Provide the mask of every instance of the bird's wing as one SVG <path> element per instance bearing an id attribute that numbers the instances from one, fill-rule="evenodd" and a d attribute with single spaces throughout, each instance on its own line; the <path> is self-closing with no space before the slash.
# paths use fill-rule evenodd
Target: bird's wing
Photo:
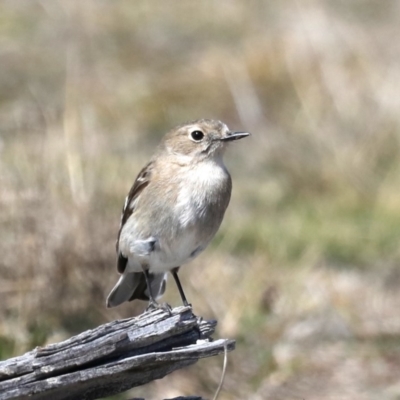
<path id="1" fill-rule="evenodd" d="M 135 180 L 133 185 L 129 192 L 128 196 L 126 198 L 122 213 L 120 226 L 116 243 L 116 247 L 117 253 L 119 253 L 119 242 L 121 231 L 123 227 L 127 221 L 134 211 L 139 197 L 143 190 L 147 187 L 150 182 L 153 166 L 153 162 L 149 162 L 140 172 Z M 126 267 L 127 260 L 122 254 L 118 254 L 117 268 L 119 273 L 123 273 Z"/>

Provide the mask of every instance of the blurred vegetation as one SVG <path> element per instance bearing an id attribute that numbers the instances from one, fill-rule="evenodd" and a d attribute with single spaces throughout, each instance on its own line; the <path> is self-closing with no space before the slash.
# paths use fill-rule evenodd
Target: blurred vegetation
<path id="1" fill-rule="evenodd" d="M 399 4 L 395 2 L 353 1 L 212 2 L 98 1 L 4 1 L 0 3 L 0 275 L 0 358 L 15 356 L 37 345 L 56 341 L 109 320 L 141 312 L 146 304 L 132 303 L 113 310 L 105 310 L 105 298 L 116 279 L 114 246 L 123 200 L 141 166 L 146 162 L 163 134 L 174 125 L 201 117 L 221 119 L 234 129 L 252 131 L 252 138 L 232 146 L 225 159 L 234 179 L 234 193 L 223 226 L 209 249 L 182 272 L 183 283 L 197 314 L 219 320 L 218 335 L 237 338 L 237 350 L 231 354 L 222 399 L 399 399 L 400 294 L 400 145 L 400 91 Z M 222 359 L 202 361 L 194 367 L 132 391 L 131 395 L 149 398 L 196 394 L 211 397 L 219 381 Z M 170 284 L 164 299 L 174 305 L 180 304 L 175 286 Z"/>

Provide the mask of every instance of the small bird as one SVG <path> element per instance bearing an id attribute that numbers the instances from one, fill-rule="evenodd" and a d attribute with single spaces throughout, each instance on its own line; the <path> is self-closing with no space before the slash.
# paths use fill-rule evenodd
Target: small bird
<path id="1" fill-rule="evenodd" d="M 107 298 L 107 307 L 115 307 L 124 302 L 136 299 L 149 300 L 149 308 L 158 307 L 157 299 L 165 292 L 168 270 L 172 273 L 184 305 L 189 306 L 178 276 L 180 267 L 192 260 L 204 250 L 217 232 L 222 221 L 231 196 L 232 183 L 230 175 L 223 162 L 223 155 L 229 142 L 249 136 L 247 132 L 231 132 L 225 124 L 216 120 L 202 119 L 175 127 L 165 135 L 152 159 L 139 173 L 125 201 L 116 245 L 117 255 L 117 269 L 121 276 Z"/>

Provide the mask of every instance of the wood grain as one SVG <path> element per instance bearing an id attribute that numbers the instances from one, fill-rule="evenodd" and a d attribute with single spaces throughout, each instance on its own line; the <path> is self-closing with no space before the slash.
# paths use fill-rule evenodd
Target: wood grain
<path id="1" fill-rule="evenodd" d="M 234 340 L 221 339 L 213 341 L 211 337 L 216 325 L 216 321 L 205 321 L 193 315 L 191 307 L 179 307 L 170 311 L 163 309 L 152 310 L 136 317 L 110 322 L 61 342 L 37 348 L 21 356 L 0 362 L 0 400 L 9 400 L 14 399 L 49 400 L 96 399 L 110 396 L 163 377 L 177 369 L 193 364 L 201 358 L 213 356 L 224 352 L 225 346 L 229 352 L 235 348 Z"/>

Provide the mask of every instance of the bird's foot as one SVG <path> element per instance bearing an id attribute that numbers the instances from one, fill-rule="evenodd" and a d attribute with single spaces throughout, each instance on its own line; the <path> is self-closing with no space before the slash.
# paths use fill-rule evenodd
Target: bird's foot
<path id="1" fill-rule="evenodd" d="M 159 303 L 154 300 L 155 301 L 150 301 L 148 306 L 146 309 L 146 311 L 151 311 L 160 309 L 167 312 L 170 315 L 172 315 L 172 307 L 167 303 Z"/>
<path id="2" fill-rule="evenodd" d="M 146 311 L 152 311 L 160 308 L 160 304 L 154 300 L 150 300 L 148 305 L 146 309 Z"/>
<path id="3" fill-rule="evenodd" d="M 171 315 L 172 315 L 172 308 L 168 303 L 164 302 L 164 303 L 159 304 L 159 308 L 165 311 Z"/>

